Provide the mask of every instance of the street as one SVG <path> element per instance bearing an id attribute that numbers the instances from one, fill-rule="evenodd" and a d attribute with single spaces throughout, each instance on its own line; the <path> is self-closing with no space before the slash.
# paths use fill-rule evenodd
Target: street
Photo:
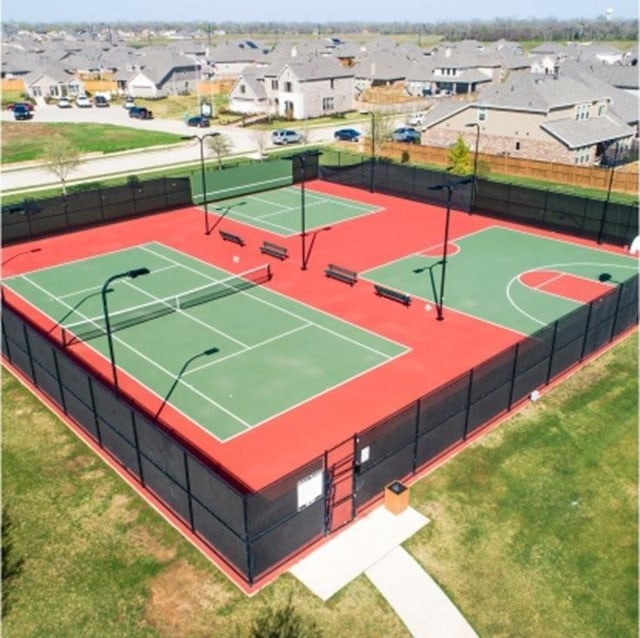
<path id="1" fill-rule="evenodd" d="M 142 120 L 129 117 L 128 111 L 118 104 L 104 108 L 60 108 L 56 105 L 37 105 L 33 120 L 20 122 L 20 126 L 29 126 L 31 122 L 96 122 L 171 133 L 182 136 L 196 136 L 211 132 L 219 132 L 227 137 L 231 146 L 231 155 L 257 157 L 261 136 L 265 136 L 264 150 L 276 148 L 271 142 L 269 133 L 265 131 L 249 130 L 236 126 L 215 126 L 205 129 L 187 127 L 183 121 L 162 119 Z M 102 177 L 124 174 L 136 174 L 173 165 L 196 164 L 200 162 L 200 144 L 195 140 L 185 140 L 184 143 L 161 148 L 110 154 L 105 156 L 84 158 L 70 176 L 69 183 L 92 180 Z M 58 185 L 59 181 L 52 173 L 34 163 L 13 166 L 9 165 L 2 167 L 1 192 L 34 188 L 41 188 Z M 291 127 L 304 134 L 308 143 L 325 143 L 333 140 L 333 131 L 341 127 L 335 125 L 310 127 L 301 122 L 294 122 Z M 2 121 L 13 121 L 12 111 L 5 110 L 1 114 Z M 358 127 L 364 131 L 368 130 L 361 123 Z"/>

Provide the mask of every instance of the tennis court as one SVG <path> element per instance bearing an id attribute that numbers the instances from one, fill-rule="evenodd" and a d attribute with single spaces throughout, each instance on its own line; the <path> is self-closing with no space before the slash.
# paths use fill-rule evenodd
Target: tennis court
<path id="1" fill-rule="evenodd" d="M 526 334 L 531 334 L 607 291 L 611 287 L 631 278 L 637 272 L 637 260 L 627 256 L 611 253 L 561 240 L 548 239 L 535 234 L 497 227 L 491 227 L 459 238 L 449 245 L 446 270 L 444 307 L 453 310 Z M 364 272 L 363 277 L 433 303 L 437 300 L 442 273 L 441 263 L 443 248 L 441 243 L 428 247 L 423 251 Z"/>
<path id="2" fill-rule="evenodd" d="M 222 441 L 247 431 L 273 417 L 392 360 L 406 352 L 406 347 L 269 290 L 270 267 L 262 266 L 237 276 L 156 242 L 145 244 L 9 278 L 4 284 L 63 328 L 68 349 L 88 347 L 102 356 L 105 371 L 109 362 L 109 342 L 104 318 L 108 315 L 117 370 L 137 380 L 157 398 L 157 405 L 147 407 L 161 417 L 169 405 Z M 125 274 L 139 268 L 150 272 L 131 279 Z"/>
<path id="3" fill-rule="evenodd" d="M 303 199 L 304 197 L 305 229 L 311 231 L 380 211 L 378 207 L 346 198 L 322 193 L 305 188 L 303 194 L 301 185 L 286 187 L 228 199 L 217 202 L 211 209 L 223 214 L 226 218 L 233 219 L 282 236 L 289 236 L 301 233 Z"/>

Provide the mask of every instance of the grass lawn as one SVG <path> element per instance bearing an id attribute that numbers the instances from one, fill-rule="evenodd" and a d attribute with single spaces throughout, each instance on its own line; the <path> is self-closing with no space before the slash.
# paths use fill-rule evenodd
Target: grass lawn
<path id="1" fill-rule="evenodd" d="M 638 635 L 638 511 L 637 334 L 631 336 L 411 487 L 411 503 L 432 521 L 405 545 L 450 595 L 481 636 L 616 638 Z M 3 524 L 10 523 L 2 544 L 11 543 L 10 559 L 17 573 L 2 589 L 9 602 L 3 621 L 3 636 L 26 638 L 84 636 L 136 637 L 245 638 L 256 615 L 266 607 L 282 607 L 291 594 L 295 609 L 320 627 L 324 636 L 350 636 L 356 638 L 409 636 L 402 624 L 364 575 L 323 604 L 288 574 L 248 599 L 148 506 L 7 371 L 3 377 Z"/>
<path id="2" fill-rule="evenodd" d="M 67 139 L 82 153 L 110 153 L 182 142 L 180 136 L 162 132 L 140 130 L 131 128 L 105 124 L 61 123 L 40 123 L 31 121 L 27 126 L 20 122 L 2 122 L 1 129 L 2 136 L 1 147 L 3 165 L 18 162 L 40 160 L 45 149 L 43 141 L 55 135 L 61 135 Z"/>

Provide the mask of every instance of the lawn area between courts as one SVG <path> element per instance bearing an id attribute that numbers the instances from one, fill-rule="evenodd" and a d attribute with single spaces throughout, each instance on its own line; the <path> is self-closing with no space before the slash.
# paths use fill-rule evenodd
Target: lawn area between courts
<path id="1" fill-rule="evenodd" d="M 610 350 L 411 487 L 411 504 L 431 521 L 406 546 L 452 598 L 480 636 L 615 638 L 638 635 L 638 514 L 637 331 Z M 3 375 L 3 524 L 11 523 L 3 538 L 3 547 L 11 546 L 10 561 L 20 564 L 17 575 L 2 584 L 9 603 L 3 622 L 4 635 L 25 638 L 81 636 L 246 638 L 255 615 L 266 607 L 282 607 L 291 594 L 294 608 L 321 628 L 322 635 L 363 638 L 409 634 L 366 577 L 361 576 L 324 604 L 288 574 L 250 598 L 245 596 L 130 489 L 9 373 Z"/>

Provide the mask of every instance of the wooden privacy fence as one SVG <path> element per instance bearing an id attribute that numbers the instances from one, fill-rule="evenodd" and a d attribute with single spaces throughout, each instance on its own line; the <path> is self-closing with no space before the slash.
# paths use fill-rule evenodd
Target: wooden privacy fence
<path id="1" fill-rule="evenodd" d="M 638 172 L 614 170 L 612 175 L 611 169 L 591 166 L 579 166 L 535 160 L 478 153 L 478 162 L 492 173 L 511 175 L 607 191 L 611 181 L 611 190 L 626 193 L 638 193 L 639 183 Z M 449 164 L 449 149 L 425 145 L 388 142 L 376 144 L 375 153 L 377 157 L 386 157 L 396 160 L 402 160 L 404 153 L 408 154 L 407 162 L 414 164 L 425 163 L 445 166 Z M 365 152 L 370 153 L 370 140 L 365 142 Z"/>

